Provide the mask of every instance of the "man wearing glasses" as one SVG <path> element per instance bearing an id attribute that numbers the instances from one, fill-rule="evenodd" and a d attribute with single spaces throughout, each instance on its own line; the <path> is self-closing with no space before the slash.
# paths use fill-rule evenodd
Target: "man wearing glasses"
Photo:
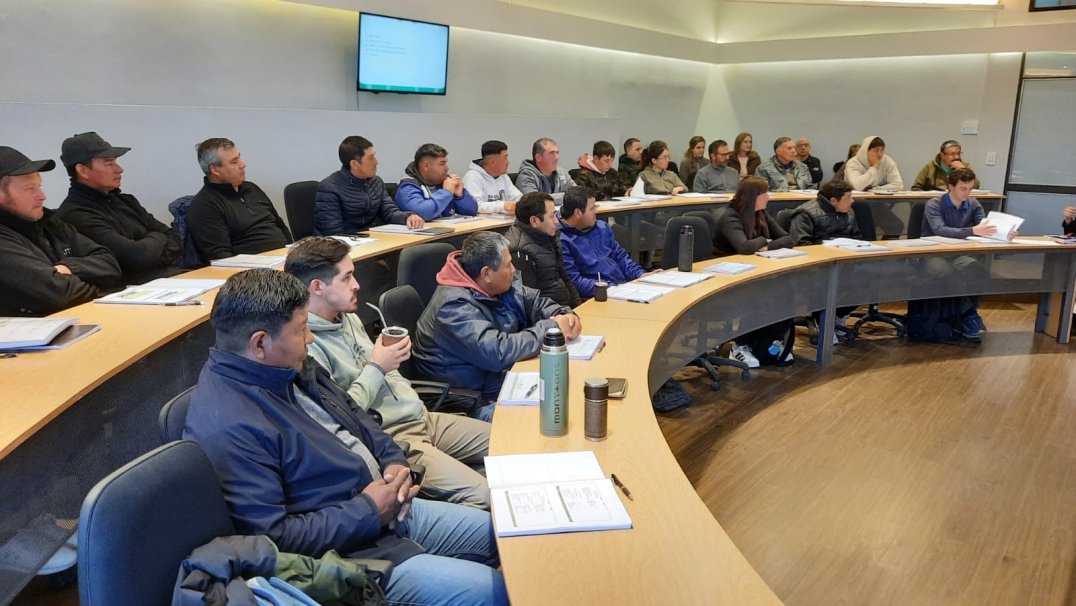
<path id="1" fill-rule="evenodd" d="M 701 168 L 697 173 L 693 185 L 693 191 L 703 193 L 735 192 L 740 180 L 738 172 L 728 166 L 730 151 L 727 143 L 722 140 L 715 140 L 710 144 L 708 149 L 710 160 L 710 164 Z"/>

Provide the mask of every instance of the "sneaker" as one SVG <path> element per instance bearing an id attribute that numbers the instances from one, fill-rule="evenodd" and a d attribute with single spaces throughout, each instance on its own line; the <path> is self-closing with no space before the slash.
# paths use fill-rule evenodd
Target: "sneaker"
<path id="1" fill-rule="evenodd" d="M 773 355 L 776 355 L 780 353 L 780 351 L 784 349 L 784 342 L 780 340 L 775 340 L 770 347 L 770 352 L 777 352 Z M 785 358 L 783 362 L 792 362 L 794 358 L 792 352 L 790 351 Z M 834 343 L 837 343 L 836 336 L 834 338 Z"/>
<path id="2" fill-rule="evenodd" d="M 834 345 L 835 345 L 839 344 L 840 340 L 836 332 L 835 331 L 833 336 L 832 343 Z"/>
<path id="3" fill-rule="evenodd" d="M 962 331 L 965 338 L 977 338 L 987 331 L 981 317 L 975 312 L 973 312 L 963 318 L 961 322 Z"/>
<path id="4" fill-rule="evenodd" d="M 728 355 L 729 359 L 745 363 L 747 364 L 749 368 L 758 368 L 760 365 L 759 361 L 754 355 L 750 347 L 748 346 L 734 346 Z"/>

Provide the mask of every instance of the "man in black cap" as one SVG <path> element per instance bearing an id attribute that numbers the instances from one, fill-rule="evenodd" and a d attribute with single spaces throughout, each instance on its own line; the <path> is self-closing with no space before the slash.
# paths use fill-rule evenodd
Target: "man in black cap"
<path id="1" fill-rule="evenodd" d="M 0 146 L 0 258 L 4 264 L 0 275 L 0 316 L 44 316 L 91 300 L 122 285 L 121 269 L 111 251 L 82 235 L 43 206 L 46 196 L 42 190 L 40 172 L 53 170 L 57 164 L 52 160 L 33 161 L 13 148 Z"/>
<path id="2" fill-rule="evenodd" d="M 173 264 L 182 251 L 182 241 L 171 227 L 159 221 L 146 211 L 135 197 L 119 191 L 123 170 L 116 160 L 131 149 L 112 146 L 95 132 L 87 132 L 65 139 L 62 148 L 61 160 L 71 178 L 71 186 L 67 197 L 57 211 L 57 217 L 74 226 L 80 233 L 105 246 L 116 256 L 127 284 L 141 284 L 160 277 L 172 276 L 181 271 Z"/>
<path id="3" fill-rule="evenodd" d="M 212 138 L 200 143 L 196 149 L 199 164 L 205 175 L 204 185 L 191 202 L 186 220 L 188 231 L 205 261 L 221 259 L 240 254 L 257 254 L 284 247 L 293 241 L 290 232 L 263 190 L 245 179 L 245 164 L 233 142 L 225 138 Z"/>

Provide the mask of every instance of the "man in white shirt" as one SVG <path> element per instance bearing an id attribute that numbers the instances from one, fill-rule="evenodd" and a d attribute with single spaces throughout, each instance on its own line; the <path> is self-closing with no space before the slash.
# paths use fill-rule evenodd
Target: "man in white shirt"
<path id="1" fill-rule="evenodd" d="M 508 146 L 503 141 L 486 141 L 481 147 L 481 158 L 471 162 L 469 169 L 463 178 L 464 188 L 474 197 L 478 204 L 478 212 L 486 214 L 497 213 L 514 213 L 516 203 L 523 194 L 511 181 L 507 175 L 509 164 Z"/>

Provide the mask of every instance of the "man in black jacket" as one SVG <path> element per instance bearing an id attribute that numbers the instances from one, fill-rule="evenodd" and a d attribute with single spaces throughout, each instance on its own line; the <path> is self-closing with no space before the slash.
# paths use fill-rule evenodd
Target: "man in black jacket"
<path id="1" fill-rule="evenodd" d="M 197 145 L 198 161 L 205 175 L 203 188 L 193 197 L 187 216 L 187 229 L 205 261 L 217 260 L 240 254 L 257 254 L 284 247 L 293 241 L 290 232 L 268 197 L 259 187 L 245 179 L 245 165 L 233 142 L 224 138 L 211 138 Z"/>
<path id="2" fill-rule="evenodd" d="M 553 197 L 549 194 L 541 192 L 532 192 L 523 195 L 515 209 L 516 220 L 505 234 L 514 265 L 522 269 L 523 285 L 539 290 L 542 295 L 560 304 L 574 308 L 582 303 L 580 296 L 565 268 L 558 230 L 558 222 Z M 579 187 L 569 188 L 566 194 L 589 196 L 589 192 Z"/>
<path id="3" fill-rule="evenodd" d="M 123 169 L 116 160 L 128 152 L 129 148 L 112 146 L 95 132 L 86 132 L 66 139 L 63 144 L 61 159 L 71 178 L 71 186 L 67 197 L 58 210 L 57 217 L 74 226 L 79 232 L 106 247 L 116 256 L 127 284 L 141 284 L 160 277 L 172 276 L 181 271 L 173 264 L 183 248 L 180 238 L 171 227 L 159 221 L 146 211 L 134 196 L 120 191 Z"/>
<path id="4" fill-rule="evenodd" d="M 11 147 L 0 147 L 0 256 L 4 265 L 0 275 L 0 316 L 44 316 L 91 300 L 108 292 L 121 284 L 121 275 L 118 263 L 110 251 L 82 235 L 43 206 L 46 196 L 41 189 L 40 172 L 55 169 L 54 160 L 33 161 Z"/>
<path id="5" fill-rule="evenodd" d="M 342 168 L 322 180 L 317 188 L 315 208 L 315 235 L 329 236 L 344 233 L 352 233 L 368 229 L 377 219 L 383 223 L 406 225 L 411 228 L 424 227 L 424 220 L 415 213 L 402 211 L 388 194 L 383 180 L 376 175 L 379 163 L 372 142 L 360 136 L 349 136 L 339 145 L 338 154 Z"/>
<path id="6" fill-rule="evenodd" d="M 816 199 L 795 208 L 792 213 L 789 232 L 794 240 L 794 246 L 802 246 L 821 243 L 827 240 L 838 238 L 862 239 L 853 209 L 852 186 L 843 180 L 834 179 L 822 185 Z"/>

